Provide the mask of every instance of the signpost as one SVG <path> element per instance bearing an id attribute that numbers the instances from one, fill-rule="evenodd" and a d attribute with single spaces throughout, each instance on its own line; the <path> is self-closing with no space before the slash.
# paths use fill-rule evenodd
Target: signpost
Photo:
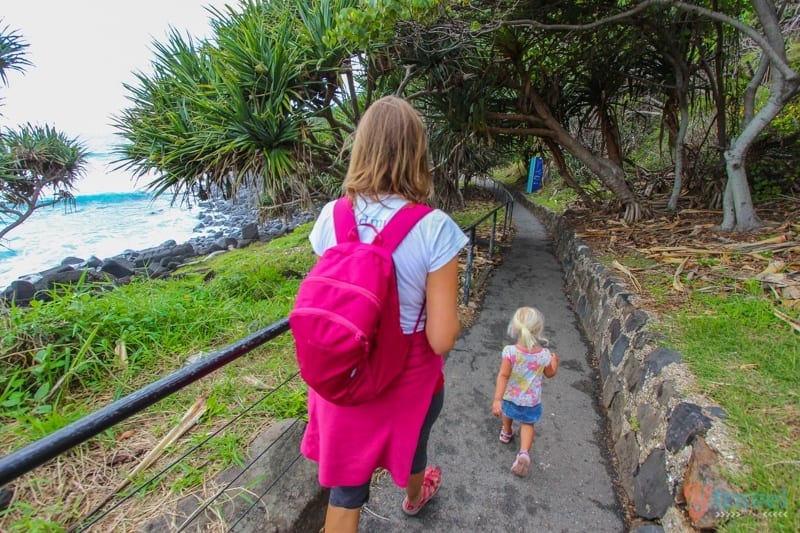
<path id="1" fill-rule="evenodd" d="M 526 192 L 531 193 L 536 191 L 542 186 L 543 164 L 543 159 L 537 156 L 531 158 L 530 163 Z"/>

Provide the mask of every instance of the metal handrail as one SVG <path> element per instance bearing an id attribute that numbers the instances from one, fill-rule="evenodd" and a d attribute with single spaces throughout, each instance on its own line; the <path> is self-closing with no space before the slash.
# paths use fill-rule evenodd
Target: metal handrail
<path id="1" fill-rule="evenodd" d="M 0 487 L 38 466 L 124 420 L 188 385 L 194 382 L 283 333 L 289 330 L 288 318 L 284 318 L 241 340 L 209 354 L 200 360 L 138 390 L 0 459 Z"/>
<path id="2" fill-rule="evenodd" d="M 239 341 L 210 353 L 202 359 L 101 408 L 66 426 L 5 456 L 0 457 L 0 487 L 93 437 L 105 430 L 139 412 L 218 369 L 289 330 L 288 317 L 285 317 Z M 490 257 L 493 249 L 498 211 L 505 208 L 504 231 L 510 229 L 514 199 L 508 191 L 501 187 L 507 198 L 505 202 L 463 230 L 470 238 L 466 270 L 464 304 L 469 302 L 470 279 L 474 254 L 476 228 L 491 216 L 493 226 L 490 241 Z"/>

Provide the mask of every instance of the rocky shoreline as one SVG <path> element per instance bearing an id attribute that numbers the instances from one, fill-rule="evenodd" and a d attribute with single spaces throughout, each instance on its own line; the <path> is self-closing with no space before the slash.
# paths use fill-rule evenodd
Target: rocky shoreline
<path id="1" fill-rule="evenodd" d="M 153 279 L 169 276 L 176 268 L 196 258 L 232 249 L 245 247 L 257 241 L 266 242 L 290 232 L 296 227 L 316 218 L 313 212 L 297 209 L 287 218 L 277 218 L 259 222 L 258 211 L 253 208 L 247 196 L 247 192 L 243 191 L 236 198 L 227 200 L 218 195 L 211 199 L 197 202 L 200 211 L 194 233 L 205 233 L 180 244 L 173 240 L 168 240 L 154 247 L 141 250 L 125 250 L 119 254 L 103 259 L 93 256 L 88 258 L 66 257 L 57 265 L 45 270 L 21 276 L 0 293 L 0 305 L 28 306 L 32 300 L 48 301 L 54 288 L 60 285 L 82 282 L 97 282 L 101 288 L 110 288 L 130 282 L 135 276 L 146 276 Z"/>

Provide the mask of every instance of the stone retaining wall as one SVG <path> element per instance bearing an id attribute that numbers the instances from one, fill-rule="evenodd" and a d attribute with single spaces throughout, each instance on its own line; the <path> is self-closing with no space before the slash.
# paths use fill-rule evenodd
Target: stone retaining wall
<path id="1" fill-rule="evenodd" d="M 621 496 L 631 519 L 631 532 L 688 531 L 715 527 L 725 518 L 724 499 L 717 496 L 733 493 L 720 474 L 724 469 L 734 467 L 735 458 L 734 443 L 726 436 L 725 411 L 695 392 L 693 376 L 679 353 L 662 345 L 665 340 L 647 327 L 653 316 L 637 306 L 637 297 L 615 271 L 595 261 L 591 250 L 567 226 L 563 218 L 532 202 L 519 191 L 514 191 L 517 201 L 530 209 L 548 229 L 553 241 L 554 253 L 562 264 L 565 275 L 565 286 L 580 322 L 593 348 L 601 382 L 600 403 L 606 414 L 611 441 L 616 458 Z"/>

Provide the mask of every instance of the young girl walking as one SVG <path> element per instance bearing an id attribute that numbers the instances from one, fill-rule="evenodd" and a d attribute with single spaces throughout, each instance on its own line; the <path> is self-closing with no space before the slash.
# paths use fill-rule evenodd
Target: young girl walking
<path id="1" fill-rule="evenodd" d="M 492 411 L 495 416 L 501 417 L 502 423 L 499 437 L 501 442 L 508 443 L 513 439 L 512 421 L 520 424 L 519 436 L 520 444 L 519 451 L 511 468 L 512 472 L 521 477 L 526 476 L 530 465 L 530 450 L 534 441 L 535 431 L 534 425 L 541 418 L 542 412 L 541 394 L 543 375 L 549 378 L 553 377 L 558 369 L 558 355 L 547 348 L 547 341 L 542 336 L 544 328 L 544 320 L 540 311 L 532 307 L 520 307 L 514 314 L 508 326 L 508 333 L 516 342 L 503 348 L 500 368 L 497 378 Z"/>
<path id="2" fill-rule="evenodd" d="M 469 240 L 456 223 L 443 211 L 435 209 L 420 220 L 393 253 L 399 293 L 401 328 L 413 343 L 403 372 L 378 398 L 353 406 L 342 406 L 327 401 L 312 389 L 308 390 L 308 422 L 301 446 L 302 454 L 319 464 L 318 474 L 321 485 L 331 488 L 324 528 L 326 533 L 355 533 L 358 528 L 361 507 L 368 501 L 371 476 L 377 468 L 387 469 L 395 484 L 406 489 L 401 510 L 408 515 L 417 515 L 439 490 L 442 477 L 440 469 L 428 464 L 427 448 L 430 431 L 442 408 L 444 395 L 443 356 L 452 349 L 460 331 L 458 312 L 458 252 Z M 357 127 L 348 170 L 343 186 L 345 194 L 350 198 L 362 241 L 369 242 L 405 205 L 426 202 L 433 192 L 433 179 L 430 171 L 425 126 L 414 108 L 402 98 L 387 96 L 373 103 L 363 115 Z M 333 201 L 324 206 L 309 236 L 314 252 L 319 255 L 336 243 Z"/>

